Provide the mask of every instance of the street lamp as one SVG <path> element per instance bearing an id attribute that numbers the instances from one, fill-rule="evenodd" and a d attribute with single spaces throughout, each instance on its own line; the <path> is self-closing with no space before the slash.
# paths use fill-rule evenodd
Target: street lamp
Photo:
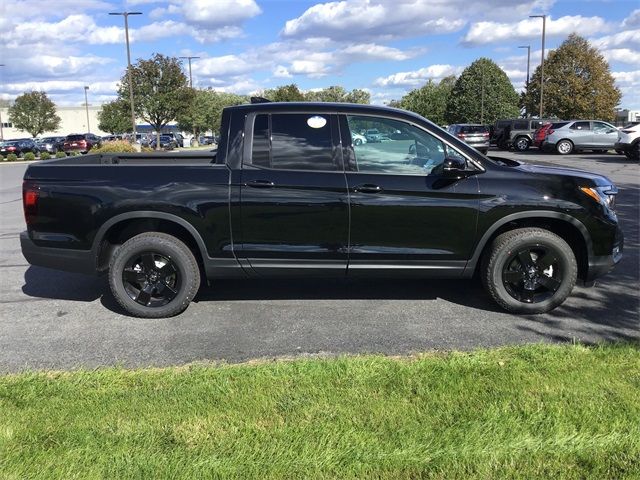
<path id="1" fill-rule="evenodd" d="M 0 141 L 2 141 L 4 140 L 3 133 L 3 127 L 1 113 L 0 111 Z M 4 67 L 6 65 L 4 64 L 0 64 L 0 67 Z"/>
<path id="2" fill-rule="evenodd" d="M 84 86 L 85 104 L 86 109 L 87 129 L 87 133 L 91 133 L 90 131 L 89 112 L 88 103 L 88 99 L 87 95 L 88 95 L 89 86 Z"/>
<path id="3" fill-rule="evenodd" d="M 528 46 L 518 46 L 518 48 L 522 49 L 526 48 L 527 50 L 527 66 L 526 81 L 526 85 L 527 87 L 529 83 L 530 69 L 530 45 L 526 45 Z"/>
<path id="4" fill-rule="evenodd" d="M 133 138 L 135 143 L 136 135 L 136 124 L 134 104 L 133 89 L 131 71 L 131 65 L 130 46 L 128 28 L 128 15 L 141 15 L 143 12 L 110 12 L 109 15 L 118 15 L 124 17 L 125 33 L 126 44 L 127 52 L 127 72 L 129 87 L 131 110 L 131 115 L 133 131 Z"/>
<path id="5" fill-rule="evenodd" d="M 189 78 L 190 86 L 192 89 L 193 85 L 192 80 L 192 75 L 191 60 L 194 59 L 198 59 L 201 57 L 197 56 L 181 56 L 180 59 L 188 59 L 189 73 Z"/>
<path id="6" fill-rule="evenodd" d="M 543 116 L 543 96 L 544 74 L 544 66 L 545 44 L 546 20 L 546 15 L 530 15 L 529 18 L 542 18 L 543 22 L 542 33 L 542 49 L 541 56 L 540 79 L 540 107 L 539 116 L 541 120 Z"/>

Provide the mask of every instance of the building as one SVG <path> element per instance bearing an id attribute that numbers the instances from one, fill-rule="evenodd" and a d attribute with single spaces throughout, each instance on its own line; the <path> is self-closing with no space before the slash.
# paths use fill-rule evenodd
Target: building
<path id="1" fill-rule="evenodd" d="M 43 133 L 41 136 L 52 136 L 56 135 L 61 136 L 76 133 L 93 133 L 100 136 L 108 134 L 98 129 L 98 122 L 97 115 L 103 106 L 99 105 L 97 106 L 89 106 L 88 110 L 89 114 L 89 125 L 87 125 L 87 109 L 83 106 L 67 106 L 69 107 L 59 106 L 56 107 L 57 114 L 61 119 L 60 128 L 55 131 Z M 17 130 L 9 120 L 8 109 L 4 107 L 0 109 L 0 115 L 2 123 L 2 132 L 1 139 L 7 140 L 30 137 L 28 132 Z"/>
<path id="2" fill-rule="evenodd" d="M 621 109 L 616 111 L 616 115 L 615 124 L 617 126 L 624 126 L 631 122 L 640 122 L 640 111 L 637 110 Z"/>

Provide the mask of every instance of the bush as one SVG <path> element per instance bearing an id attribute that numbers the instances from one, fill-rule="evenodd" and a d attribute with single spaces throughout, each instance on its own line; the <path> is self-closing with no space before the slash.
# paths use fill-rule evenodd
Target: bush
<path id="1" fill-rule="evenodd" d="M 32 152 L 28 152 L 23 155 L 23 159 L 26 161 L 32 161 L 36 158 L 34 153 Z"/>
<path id="2" fill-rule="evenodd" d="M 123 140 L 117 140 L 113 141 L 104 142 L 101 147 L 95 147 L 91 149 L 90 153 L 136 153 L 136 149 L 127 141 Z"/>
<path id="3" fill-rule="evenodd" d="M 66 153 L 61 151 L 59 151 L 55 154 L 55 158 L 64 158 L 66 157 Z"/>
<path id="4" fill-rule="evenodd" d="M 7 155 L 6 160 L 12 162 L 12 161 L 16 161 L 18 160 L 18 156 L 14 153 L 11 153 Z"/>
<path id="5" fill-rule="evenodd" d="M 40 159 L 43 160 L 47 160 L 51 158 L 51 155 L 47 152 L 45 151 L 40 153 Z"/>

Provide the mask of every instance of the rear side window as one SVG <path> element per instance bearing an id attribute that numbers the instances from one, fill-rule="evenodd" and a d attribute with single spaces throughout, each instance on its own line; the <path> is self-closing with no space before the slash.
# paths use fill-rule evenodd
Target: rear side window
<path id="1" fill-rule="evenodd" d="M 85 139 L 84 135 L 70 135 L 66 137 L 67 140 L 72 141 L 76 141 L 83 140 Z"/>
<path id="2" fill-rule="evenodd" d="M 570 129 L 577 130 L 590 130 L 590 122 L 586 121 L 582 121 L 578 122 L 574 122 L 570 127 Z"/>
<path id="3" fill-rule="evenodd" d="M 252 153 L 252 164 L 259 167 L 289 170 L 312 170 L 329 171 L 342 170 L 334 158 L 330 120 L 330 115 L 308 114 L 265 114 L 256 116 L 254 127 L 254 133 Z"/>
<path id="4" fill-rule="evenodd" d="M 556 123 L 552 123 L 550 128 L 554 129 L 558 129 L 563 127 L 567 125 L 569 123 L 567 122 L 558 122 Z"/>
<path id="5" fill-rule="evenodd" d="M 529 128 L 529 122 L 525 120 L 526 121 L 514 121 L 513 125 L 513 129 L 516 130 L 528 130 Z"/>

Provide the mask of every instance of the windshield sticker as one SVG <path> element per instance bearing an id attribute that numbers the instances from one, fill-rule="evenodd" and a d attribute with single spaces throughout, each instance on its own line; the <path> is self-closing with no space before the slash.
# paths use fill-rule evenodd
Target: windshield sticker
<path id="1" fill-rule="evenodd" d="M 312 116 L 314 117 L 310 117 L 307 121 L 308 126 L 312 128 L 317 129 L 324 127 L 326 125 L 327 121 L 324 117 L 318 116 Z"/>

